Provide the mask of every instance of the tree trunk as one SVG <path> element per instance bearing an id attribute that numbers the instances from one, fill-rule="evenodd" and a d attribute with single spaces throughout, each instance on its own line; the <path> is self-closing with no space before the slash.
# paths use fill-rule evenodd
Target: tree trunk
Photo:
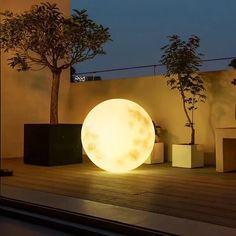
<path id="1" fill-rule="evenodd" d="M 191 140 L 189 144 L 195 144 L 195 130 L 193 126 L 193 122 L 190 117 L 186 107 L 185 100 L 185 96 L 183 91 L 181 91 L 182 101 L 184 112 L 186 116 L 191 129 Z"/>
<path id="2" fill-rule="evenodd" d="M 52 73 L 53 77 L 52 79 L 51 96 L 50 113 L 50 124 L 58 124 L 58 99 L 59 91 L 60 79 L 61 71 L 53 71 Z"/>
<path id="3" fill-rule="evenodd" d="M 193 126 L 193 125 L 192 123 L 191 130 L 191 143 L 189 144 L 195 144 L 195 130 Z"/>

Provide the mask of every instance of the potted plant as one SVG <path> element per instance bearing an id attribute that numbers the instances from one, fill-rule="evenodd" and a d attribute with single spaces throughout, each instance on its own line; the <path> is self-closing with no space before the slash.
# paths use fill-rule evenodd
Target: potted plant
<path id="1" fill-rule="evenodd" d="M 199 74 L 199 68 L 201 65 L 201 58 L 202 54 L 198 53 L 197 50 L 199 46 L 200 40 L 197 36 L 193 35 L 194 36 L 189 37 L 188 41 L 181 40 L 178 35 L 173 35 L 168 37 L 169 39 L 169 44 L 161 48 L 163 50 L 163 54 L 161 58 L 161 63 L 165 65 L 167 70 L 166 73 L 167 80 L 167 84 L 171 89 L 175 89 L 179 92 L 182 103 L 182 107 L 187 120 L 186 125 L 191 131 L 191 135 L 190 142 L 186 144 L 176 145 L 172 145 L 172 166 L 191 168 L 196 167 L 204 166 L 203 153 L 198 151 L 198 147 L 195 143 L 195 132 L 194 113 L 198 106 L 199 102 L 203 102 L 207 99 L 204 93 L 205 89 L 203 80 Z"/>
<path id="2" fill-rule="evenodd" d="M 155 141 L 153 149 L 151 153 L 145 162 L 145 164 L 152 164 L 163 163 L 164 161 L 164 143 L 160 141 L 161 126 L 157 125 L 153 120 L 153 124 L 155 132 Z"/>
<path id="3" fill-rule="evenodd" d="M 50 112 L 50 124 L 25 124 L 24 131 L 24 159 L 25 163 L 44 165 L 54 165 L 74 163 L 82 161 L 82 149 L 80 133 L 81 129 L 81 124 L 58 124 L 58 96 L 59 92 L 60 78 L 62 71 L 70 68 L 73 64 L 82 62 L 86 60 L 91 59 L 100 54 L 104 54 L 103 45 L 111 39 L 107 28 L 97 24 L 88 17 L 86 10 L 76 11 L 70 16 L 64 16 L 56 5 L 47 2 L 32 6 L 31 9 L 20 14 L 15 14 L 9 11 L 0 14 L 3 16 L 0 26 L 0 48 L 5 52 L 10 52 L 9 65 L 19 71 L 23 71 L 48 68 L 51 72 L 52 78 Z"/>

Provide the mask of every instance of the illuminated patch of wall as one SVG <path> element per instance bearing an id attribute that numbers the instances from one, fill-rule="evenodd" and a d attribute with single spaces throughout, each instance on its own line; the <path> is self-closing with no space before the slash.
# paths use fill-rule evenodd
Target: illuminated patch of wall
<path id="1" fill-rule="evenodd" d="M 165 160 L 171 160 L 171 143 L 185 143 L 189 141 L 190 134 L 190 130 L 184 126 L 186 122 L 182 107 L 181 100 L 177 92 L 169 89 L 166 84 L 166 80 L 164 76 L 132 78 L 112 80 L 105 81 L 74 84 L 70 88 L 70 95 L 68 101 L 68 111 L 65 118 L 69 121 L 81 123 L 91 109 L 97 104 L 107 99 L 116 98 L 122 98 L 129 99 L 141 105 L 146 110 L 153 120 L 163 128 L 161 135 L 161 139 L 165 144 Z M 214 137 L 215 128 L 224 127 L 236 126 L 236 122 L 234 117 L 236 98 L 236 88 L 231 85 L 231 80 L 236 77 L 236 70 L 209 72 L 202 73 L 206 81 L 207 93 L 208 98 L 206 103 L 200 103 L 199 107 L 195 113 L 196 135 L 196 143 L 202 144 L 205 154 L 206 162 L 212 165 L 215 161 L 214 157 L 215 147 L 215 135 Z"/>

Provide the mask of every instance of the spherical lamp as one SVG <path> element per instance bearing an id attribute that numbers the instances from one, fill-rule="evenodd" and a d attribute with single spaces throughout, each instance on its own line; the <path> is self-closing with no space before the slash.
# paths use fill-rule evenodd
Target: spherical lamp
<path id="1" fill-rule="evenodd" d="M 83 147 L 86 153 L 92 162 L 99 167 L 105 170 L 118 173 L 125 172 L 136 168 L 142 164 L 148 157 L 153 149 L 155 134 L 153 124 L 151 119 L 145 110 L 138 104 L 126 99 L 111 99 L 103 102 L 94 107 L 88 114 L 85 119 L 82 128 L 81 135 Z"/>

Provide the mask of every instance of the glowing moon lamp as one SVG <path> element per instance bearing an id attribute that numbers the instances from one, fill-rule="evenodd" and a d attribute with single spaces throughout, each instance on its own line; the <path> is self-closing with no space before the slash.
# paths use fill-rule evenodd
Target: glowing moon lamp
<path id="1" fill-rule="evenodd" d="M 142 164 L 148 157 L 153 149 L 155 134 L 153 124 L 151 119 L 145 110 L 139 105 L 131 101 L 124 99 L 111 99 L 103 102 L 94 107 L 88 114 L 84 121 L 82 128 L 81 135 L 83 147 L 86 153 L 92 162 L 99 167 L 105 170 L 118 173 L 125 172 L 136 168 Z"/>

